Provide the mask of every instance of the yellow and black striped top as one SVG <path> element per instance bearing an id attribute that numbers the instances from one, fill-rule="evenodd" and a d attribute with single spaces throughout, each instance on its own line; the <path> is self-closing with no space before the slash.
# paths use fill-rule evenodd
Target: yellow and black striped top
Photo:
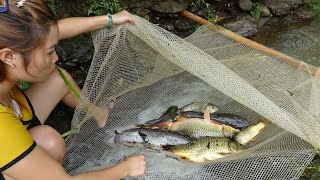
<path id="1" fill-rule="evenodd" d="M 12 92 L 21 110 L 23 116 L 21 120 L 19 119 L 11 109 L 4 106 L 0 104 L 0 172 L 2 172 L 13 165 L 24 157 L 31 152 L 36 145 L 35 141 L 33 140 L 28 131 L 30 125 L 32 121 L 39 122 L 36 117 L 32 106 L 26 95 L 16 86 Z"/>

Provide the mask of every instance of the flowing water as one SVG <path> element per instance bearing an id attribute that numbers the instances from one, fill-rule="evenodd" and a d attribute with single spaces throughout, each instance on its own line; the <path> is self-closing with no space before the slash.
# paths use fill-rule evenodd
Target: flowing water
<path id="1" fill-rule="evenodd" d="M 291 56 L 306 62 L 315 66 L 320 67 L 320 17 L 318 17 L 313 20 L 308 22 L 301 23 L 297 23 L 293 25 L 274 25 L 269 29 L 264 32 L 259 33 L 258 35 L 253 38 L 253 40 L 264 45 Z"/>
<path id="2" fill-rule="evenodd" d="M 254 41 L 296 58 L 318 67 L 320 67 L 320 17 L 318 17 L 312 21 L 303 23 L 299 23 L 292 25 L 281 25 L 281 24 L 273 26 L 265 32 L 262 32 L 253 38 Z M 315 170 L 320 164 L 320 157 L 316 156 L 312 163 L 316 165 L 315 167 L 306 169 L 303 174 L 300 178 L 300 180 L 319 180 L 320 176 L 319 170 Z"/>

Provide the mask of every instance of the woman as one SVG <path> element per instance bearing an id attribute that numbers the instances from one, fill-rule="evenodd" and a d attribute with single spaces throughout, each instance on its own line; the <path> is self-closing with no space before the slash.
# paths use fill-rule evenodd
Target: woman
<path id="1" fill-rule="evenodd" d="M 72 177 L 67 174 L 61 165 L 63 159 L 66 151 L 64 142 L 59 133 L 49 126 L 42 125 L 48 117 L 50 113 L 60 100 L 69 106 L 75 108 L 77 101 L 76 97 L 69 89 L 55 69 L 55 64 L 58 60 L 55 48 L 59 40 L 75 36 L 85 32 L 108 26 L 112 23 L 116 25 L 128 22 L 133 24 L 133 20 L 128 12 L 123 11 L 110 16 L 85 17 L 81 18 L 70 18 L 56 21 L 47 5 L 41 0 L 9 0 L 9 10 L 0 14 L 0 110 L 0 164 L 1 172 L 0 179 L 18 179 L 47 180 L 52 179 L 56 180 L 71 179 L 119 179 L 128 176 L 138 176 L 144 174 L 146 163 L 143 155 L 132 156 L 114 166 L 101 170 L 85 173 Z M 24 94 L 16 85 L 18 81 L 24 81 L 31 82 L 32 85 Z M 68 73 L 64 72 L 76 88 L 80 90 Z M 98 127 L 103 127 L 106 122 L 98 122 Z"/>

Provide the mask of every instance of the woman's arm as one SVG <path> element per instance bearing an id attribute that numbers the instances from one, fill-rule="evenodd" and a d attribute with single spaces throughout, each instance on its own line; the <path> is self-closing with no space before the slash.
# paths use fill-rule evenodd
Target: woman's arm
<path id="1" fill-rule="evenodd" d="M 97 180 L 114 179 L 118 180 L 127 176 L 138 176 L 143 175 L 145 171 L 145 167 L 146 163 L 143 155 L 132 156 L 116 165 L 112 167 L 90 172 L 77 175 L 73 177 L 67 174 L 61 165 L 44 152 L 41 148 L 37 146 L 28 155 L 6 170 L 5 169 L 4 174 L 13 178 L 14 179 L 50 180 L 83 180 L 88 179 Z"/>
<path id="2" fill-rule="evenodd" d="M 86 17 L 75 17 L 63 19 L 58 21 L 59 31 L 59 39 L 65 39 L 73 37 L 83 33 L 92 31 L 97 29 L 102 28 L 107 26 L 109 22 L 109 17 L 106 15 L 102 16 Z M 124 10 L 122 11 L 112 15 L 112 21 L 113 25 L 118 25 L 122 24 L 126 22 L 133 23 L 133 18 L 132 20 L 131 14 Z"/>

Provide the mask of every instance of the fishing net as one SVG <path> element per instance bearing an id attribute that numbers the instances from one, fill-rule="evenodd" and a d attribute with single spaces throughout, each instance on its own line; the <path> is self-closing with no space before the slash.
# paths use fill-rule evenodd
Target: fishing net
<path id="1" fill-rule="evenodd" d="M 138 179 L 295 179 L 299 177 L 315 155 L 320 146 L 320 132 L 320 77 L 317 69 L 301 61 L 294 61 L 285 57 L 268 54 L 236 41 L 224 35 L 224 30 L 213 32 L 209 25 L 202 26 L 190 36 L 183 39 L 141 18 L 134 16 L 135 25 L 124 25 L 111 29 L 102 29 L 93 33 L 92 37 L 95 51 L 92 63 L 83 89 L 82 100 L 79 104 L 73 118 L 72 127 L 79 132 L 72 135 L 66 140 L 68 152 L 64 162 L 65 169 L 71 174 L 75 174 L 103 168 L 116 164 L 130 155 L 139 154 L 145 154 L 147 161 L 147 167 L 146 174 Z M 169 153 L 145 148 L 138 145 L 129 146 L 112 142 L 116 132 L 131 128 L 138 124 L 160 117 L 169 107 L 175 105 L 180 107 L 195 101 L 200 101 L 213 103 L 220 107 L 220 111 L 246 117 L 250 124 L 255 124 L 262 119 L 268 119 L 273 123 L 267 126 L 258 136 L 257 140 L 249 143 L 246 150 L 220 159 L 203 163 L 195 163 L 176 158 Z M 110 109 L 107 125 L 103 128 L 98 128 L 94 119 L 100 116 L 97 108 L 83 108 L 84 102 L 90 102 L 101 108 Z"/>

